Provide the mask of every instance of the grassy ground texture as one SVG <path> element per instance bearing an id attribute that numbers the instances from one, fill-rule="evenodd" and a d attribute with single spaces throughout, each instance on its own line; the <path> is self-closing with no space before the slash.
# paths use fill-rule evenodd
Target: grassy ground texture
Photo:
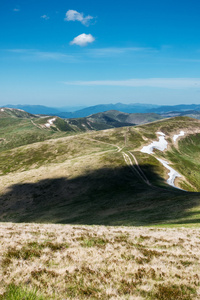
<path id="1" fill-rule="evenodd" d="M 0 275 L 2 279 L 0 285 L 0 299 L 4 300 L 11 299 L 19 300 L 23 299 L 44 300 L 54 299 L 58 300 L 69 299 L 117 299 L 182 300 L 199 299 L 200 291 L 199 262 L 200 258 L 199 249 L 199 241 L 200 237 L 198 229 L 175 228 L 171 229 L 142 228 L 91 226 L 48 225 L 34 224 L 20 224 L 6 223 L 0 225 L 0 265 Z"/>

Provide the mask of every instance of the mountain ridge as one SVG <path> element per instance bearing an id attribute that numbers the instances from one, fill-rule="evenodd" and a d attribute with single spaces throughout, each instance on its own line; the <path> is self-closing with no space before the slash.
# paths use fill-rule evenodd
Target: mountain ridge
<path id="1" fill-rule="evenodd" d="M 41 105 L 3 105 L 6 107 L 22 109 L 30 113 L 35 114 L 54 115 L 58 116 L 62 118 L 71 118 L 86 117 L 92 114 L 98 113 L 110 110 L 116 110 L 121 111 L 127 113 L 154 113 L 163 114 L 168 112 L 172 112 L 176 111 L 181 112 L 187 112 L 188 110 L 199 111 L 200 109 L 200 105 L 196 104 L 183 104 L 167 106 L 168 105 L 162 105 L 164 106 L 149 104 L 135 103 L 129 104 L 117 103 L 115 104 L 102 104 L 91 106 L 86 107 L 79 109 L 77 109 L 81 107 L 69 107 L 71 106 L 65 107 L 60 107 L 54 108 Z M 66 108 L 69 111 L 62 111 Z"/>
<path id="2" fill-rule="evenodd" d="M 0 133 L 2 138 L 7 140 L 0 143 L 0 217 L 2 221 L 51 223 L 119 225 L 132 225 L 139 226 L 143 225 L 180 224 L 195 223 L 199 217 L 200 197 L 198 192 L 200 188 L 199 162 L 200 144 L 200 121 L 186 117 L 175 117 L 137 126 L 130 126 L 97 131 L 73 132 L 66 132 L 56 131 L 50 128 L 39 128 L 33 125 L 29 119 L 25 121 L 20 119 L 20 123 L 10 123 L 8 129 L 4 126 Z M 158 141 L 158 134 L 164 135 L 168 146 L 164 151 L 155 149 L 153 154 L 143 153 L 142 148 Z M 168 170 L 157 158 L 164 160 L 182 176 L 175 183 L 181 190 L 168 185 Z M 176 142 L 173 141 L 174 135 L 180 136 Z M 29 138 L 25 145 L 24 140 L 26 133 Z M 21 145 L 18 141 L 21 135 L 23 139 Z M 30 135 L 30 130 L 34 130 L 35 135 Z M 184 136 L 179 135 L 184 130 Z"/>

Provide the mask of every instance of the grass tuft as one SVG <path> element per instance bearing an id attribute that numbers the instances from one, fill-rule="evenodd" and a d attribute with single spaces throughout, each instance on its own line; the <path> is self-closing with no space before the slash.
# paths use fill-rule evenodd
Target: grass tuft
<path id="1" fill-rule="evenodd" d="M 45 300 L 44 296 L 38 295 L 37 290 L 28 290 L 28 289 L 21 286 L 17 286 L 13 283 L 9 285 L 8 286 L 5 293 L 2 295 L 0 295 L 0 300 Z"/>
<path id="2" fill-rule="evenodd" d="M 189 300 L 193 299 L 194 294 L 196 294 L 196 292 L 194 289 L 184 285 L 179 285 L 181 286 L 175 285 L 163 285 L 161 284 L 157 286 L 157 291 L 152 295 L 151 299 L 164 300 Z"/>

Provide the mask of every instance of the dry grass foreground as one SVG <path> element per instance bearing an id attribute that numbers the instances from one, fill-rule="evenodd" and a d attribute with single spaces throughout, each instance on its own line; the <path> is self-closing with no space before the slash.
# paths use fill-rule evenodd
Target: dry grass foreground
<path id="1" fill-rule="evenodd" d="M 200 255 L 199 248 L 200 234 L 199 229 L 187 228 L 157 228 L 86 226 L 54 225 L 28 224 L 0 223 L 0 279 L 0 299 L 20 300 L 69 299 L 179 299 L 200 299 L 200 284 L 199 263 Z"/>

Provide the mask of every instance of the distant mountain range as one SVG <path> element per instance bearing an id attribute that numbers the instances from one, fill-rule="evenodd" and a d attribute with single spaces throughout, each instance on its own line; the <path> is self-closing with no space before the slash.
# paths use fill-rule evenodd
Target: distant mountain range
<path id="1" fill-rule="evenodd" d="M 143 113 L 148 112 L 152 109 L 159 107 L 160 106 L 148 104 L 126 104 L 118 103 L 116 104 L 103 104 L 87 107 L 73 107 L 68 106 L 59 108 L 48 107 L 40 105 L 10 105 L 10 104 L 0 107 L 5 107 L 25 110 L 27 112 L 34 114 L 55 115 L 64 118 L 73 118 L 86 117 L 92 114 L 103 112 L 111 110 L 116 110 L 127 113 Z"/>
<path id="2" fill-rule="evenodd" d="M 40 105 L 5 105 L 5 107 L 20 109 L 24 110 L 29 113 L 34 114 L 54 115 L 63 118 L 81 118 L 90 116 L 90 115 L 112 110 L 119 111 L 125 113 L 156 113 L 164 116 L 168 114 L 169 117 L 175 115 L 188 115 L 188 112 L 191 111 L 193 115 L 199 115 L 196 112 L 200 111 L 200 105 L 196 104 L 191 104 L 183 105 L 185 104 L 170 106 L 162 106 L 147 104 L 141 104 L 137 103 L 133 104 L 126 104 L 118 103 L 116 104 L 102 104 L 88 107 L 84 107 L 80 109 L 80 107 L 69 107 L 69 106 L 58 108 L 48 107 Z"/>
<path id="3" fill-rule="evenodd" d="M 165 118 L 155 113 L 125 113 L 114 110 L 104 112 L 90 115 L 91 116 L 81 118 L 77 118 L 63 119 L 59 117 L 55 116 L 53 117 L 36 114 L 31 114 L 21 109 L 9 108 L 5 108 L 0 108 L 0 119 L 2 123 L 0 125 L 3 125 L 5 122 L 1 119 L 9 119 L 9 124 L 13 122 L 12 119 L 30 119 L 33 125 L 41 129 L 45 129 L 50 128 L 55 131 L 76 132 L 94 131 L 119 127 L 139 125 L 162 119 Z M 53 120 L 51 126 L 50 125 L 49 120 Z"/>

